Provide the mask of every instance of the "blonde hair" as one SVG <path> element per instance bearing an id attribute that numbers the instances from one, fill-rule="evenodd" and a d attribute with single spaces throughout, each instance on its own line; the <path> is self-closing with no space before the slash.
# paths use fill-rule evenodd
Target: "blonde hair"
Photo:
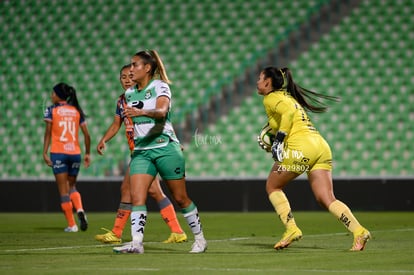
<path id="1" fill-rule="evenodd" d="M 139 57 L 143 60 L 144 64 L 150 64 L 151 67 L 150 74 L 152 77 L 156 77 L 157 74 L 159 78 L 160 79 L 168 84 L 172 84 L 171 80 L 168 78 L 166 70 L 164 64 L 156 50 L 145 50 L 143 51 L 138 52 L 134 55 Z"/>

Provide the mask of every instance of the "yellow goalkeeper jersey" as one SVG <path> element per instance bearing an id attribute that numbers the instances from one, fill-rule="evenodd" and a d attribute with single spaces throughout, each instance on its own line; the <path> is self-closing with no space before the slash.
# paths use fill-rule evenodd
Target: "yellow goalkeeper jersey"
<path id="1" fill-rule="evenodd" d="M 285 141 L 283 153 L 284 157 L 282 162 L 278 167 L 279 171 L 290 171 L 299 174 L 306 172 L 308 173 L 314 170 L 322 169 L 327 170 L 332 170 L 332 155 L 330 147 L 326 141 L 314 127 L 303 107 L 285 90 L 280 90 L 268 94 L 264 96 L 263 102 L 268 119 L 269 124 L 275 133 L 279 130 L 287 134 Z"/>
<path id="2" fill-rule="evenodd" d="M 278 130 L 287 133 L 286 139 L 297 134 L 318 133 L 304 109 L 286 90 L 281 90 L 279 91 L 272 92 L 264 96 L 263 102 L 270 126 L 273 130 L 275 134 Z"/>

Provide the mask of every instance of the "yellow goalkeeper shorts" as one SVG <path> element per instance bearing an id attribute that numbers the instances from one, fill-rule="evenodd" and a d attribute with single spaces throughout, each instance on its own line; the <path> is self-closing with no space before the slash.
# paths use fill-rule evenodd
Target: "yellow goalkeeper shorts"
<path id="1" fill-rule="evenodd" d="M 309 173 L 310 171 L 319 169 L 332 170 L 332 155 L 331 150 L 327 142 L 320 134 L 315 133 L 309 134 L 303 135 L 296 135 L 285 140 L 284 145 L 283 160 L 278 169 L 282 171 L 289 171 L 301 174 L 305 172 Z"/>

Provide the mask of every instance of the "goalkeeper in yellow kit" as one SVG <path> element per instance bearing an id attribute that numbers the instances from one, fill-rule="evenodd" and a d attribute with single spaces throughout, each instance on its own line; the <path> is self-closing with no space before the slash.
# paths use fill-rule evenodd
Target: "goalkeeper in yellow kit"
<path id="1" fill-rule="evenodd" d="M 263 103 L 268 118 L 268 122 L 274 132 L 275 136 L 272 147 L 268 148 L 264 143 L 259 140 L 260 147 L 271 152 L 275 162 L 268 177 L 266 184 L 266 190 L 270 200 L 286 229 L 280 241 L 275 244 L 274 248 L 278 250 L 288 247 L 294 241 L 298 241 L 302 236 L 302 232 L 296 224 L 292 214 L 290 204 L 283 190 L 286 185 L 302 173 L 306 172 L 314 195 L 319 204 L 327 209 L 344 224 L 347 229 L 353 233 L 354 239 L 351 251 L 360 251 L 364 249 L 367 242 L 371 237 L 370 232 L 360 224 L 346 205 L 335 198 L 333 190 L 332 173 L 332 155 L 329 145 L 314 127 L 305 110 L 313 112 L 326 112 L 326 107 L 322 105 L 319 99 L 336 99 L 335 97 L 325 96 L 303 88 L 296 84 L 293 80 L 291 72 L 288 68 L 267 67 L 261 71 L 257 84 L 258 93 L 263 96 Z"/>

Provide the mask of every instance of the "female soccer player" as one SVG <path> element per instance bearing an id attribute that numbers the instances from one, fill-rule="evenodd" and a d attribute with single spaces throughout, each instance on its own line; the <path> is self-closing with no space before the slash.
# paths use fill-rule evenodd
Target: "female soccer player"
<path id="1" fill-rule="evenodd" d="M 171 202 L 162 191 L 159 180 L 156 176 L 148 191 L 150 196 L 154 198 L 160 209 L 161 216 L 170 228 L 171 232 L 170 237 L 163 242 L 165 243 L 178 243 L 187 241 L 187 237 L 180 225 L 175 212 L 174 207 Z M 121 200 L 112 230 L 102 229 L 107 231 L 108 233 L 96 235 L 95 239 L 104 243 L 110 243 L 114 244 L 122 242 L 122 233 L 131 212 L 131 199 L 129 179 L 129 169 L 128 167 L 121 186 Z M 104 135 L 97 146 L 97 150 L 100 155 L 104 155 L 105 143 L 117 134 L 121 126 L 122 122 L 125 122 L 126 135 L 131 152 L 134 148 L 134 142 L 133 135 L 129 135 L 129 131 L 132 124 L 131 118 L 124 117 L 122 111 L 126 103 L 123 93 L 118 99 L 116 111 L 113 122 Z M 124 91 L 132 86 L 133 84 L 129 76 L 130 65 L 124 65 L 120 72 L 120 82 Z"/>
<path id="2" fill-rule="evenodd" d="M 75 222 L 72 210 L 75 207 L 79 219 L 81 231 L 87 230 L 88 224 L 87 219 L 82 204 L 81 195 L 76 189 L 76 179 L 79 172 L 81 160 L 81 151 L 78 137 L 79 127 L 82 131 L 84 136 L 85 151 L 84 160 L 85 167 L 88 167 L 90 163 L 90 136 L 85 119 L 85 115 L 78 102 L 75 89 L 64 83 L 60 83 L 53 87 L 51 98 L 53 105 L 48 107 L 45 112 L 44 117 L 46 124 L 44 137 L 43 156 L 45 163 L 52 168 L 57 184 L 61 200 L 61 207 L 65 215 L 68 225 L 64 230 L 66 232 L 77 232 L 78 228 Z M 50 158 L 48 155 L 49 145 L 50 147 Z"/>
<path id="3" fill-rule="evenodd" d="M 170 120 L 171 96 L 168 78 L 163 63 L 155 50 L 138 51 L 132 58 L 130 71 L 132 75 L 132 80 L 136 85 L 128 89 L 125 93 L 125 98 L 128 105 L 124 111 L 124 115 L 131 118 L 133 122 L 134 150 L 130 164 L 130 180 L 132 200 L 131 225 L 132 243 L 121 247 L 114 248 L 114 252 L 127 253 L 144 253 L 143 240 L 147 214 L 146 203 L 147 191 L 158 172 L 165 181 L 173 197 L 181 209 L 183 214 L 195 237 L 195 241 L 192 246 L 191 253 L 203 253 L 207 247 L 207 243 L 204 237 L 196 205 L 192 201 L 187 195 L 185 179 L 185 162 L 181 148 Z"/>
<path id="4" fill-rule="evenodd" d="M 275 139 L 270 149 L 275 162 L 268 177 L 266 184 L 266 190 L 270 200 L 286 229 L 280 241 L 275 244 L 274 248 L 278 250 L 288 247 L 294 241 L 299 240 L 302 236 L 302 232 L 297 226 L 291 211 L 290 205 L 283 191 L 285 185 L 304 172 L 307 173 L 311 188 L 317 201 L 342 222 L 349 231 L 353 233 L 354 239 L 351 251 L 359 251 L 364 249 L 367 242 L 371 237 L 368 230 L 361 226 L 348 207 L 342 202 L 336 199 L 333 191 L 332 172 L 332 155 L 329 145 L 314 127 L 304 109 L 313 112 L 326 112 L 326 107 L 320 103 L 320 98 L 331 99 L 336 97 L 325 96 L 303 88 L 296 84 L 293 80 L 291 72 L 288 68 L 281 69 L 273 67 L 267 67 L 261 71 L 257 84 L 258 93 L 264 97 L 263 102 L 269 123 L 275 134 Z"/>

